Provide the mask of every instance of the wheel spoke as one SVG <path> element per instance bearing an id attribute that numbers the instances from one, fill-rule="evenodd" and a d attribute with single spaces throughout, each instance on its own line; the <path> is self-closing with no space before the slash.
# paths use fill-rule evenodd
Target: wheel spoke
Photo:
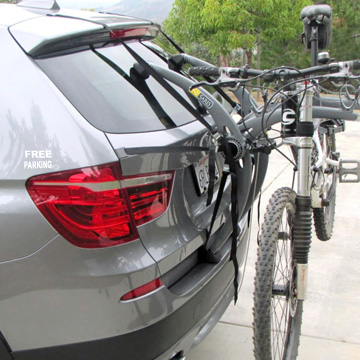
<path id="1" fill-rule="evenodd" d="M 273 312 L 272 321 L 273 353 L 275 359 L 282 359 L 286 346 L 288 334 L 289 318 L 289 302 L 282 297 L 274 297 L 272 304 Z"/>

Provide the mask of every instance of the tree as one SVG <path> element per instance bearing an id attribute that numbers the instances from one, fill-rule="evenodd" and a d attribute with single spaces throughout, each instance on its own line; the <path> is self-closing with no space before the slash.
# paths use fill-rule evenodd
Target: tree
<path id="1" fill-rule="evenodd" d="M 298 20 L 301 9 L 311 1 L 309 0 L 211 0 L 175 0 L 168 19 L 164 22 L 165 30 L 181 44 L 189 46 L 193 43 L 200 43 L 207 46 L 210 52 L 221 57 L 224 66 L 227 62 L 232 51 L 241 48 L 246 52 L 247 62 L 251 67 L 253 52 L 259 39 L 267 41 L 275 39 L 282 40 L 290 38 L 300 31 L 302 25 Z"/>
<path id="2" fill-rule="evenodd" d="M 301 41 L 301 30 L 300 32 L 290 39 L 284 40 L 275 40 L 271 41 L 263 42 L 262 63 L 262 68 L 268 69 L 271 68 L 284 65 L 291 66 L 298 68 L 302 68 L 310 66 L 310 51 L 305 50 L 305 48 Z"/>
<path id="3" fill-rule="evenodd" d="M 360 48 L 360 4 L 358 0 L 333 0 L 328 4 L 332 6 L 333 12 L 333 36 L 332 41 L 329 47 L 331 56 L 336 58 L 338 60 L 350 60 L 359 58 Z"/>
<path id="4" fill-rule="evenodd" d="M 338 0 L 326 1 L 320 0 L 314 2 L 321 4 L 326 3 L 332 7 L 332 24 L 333 34 L 331 43 L 328 47 L 331 57 L 336 58 L 338 61 L 355 59 L 359 58 L 360 48 L 360 4 L 358 0 Z M 279 41 L 276 40 L 268 41 L 264 45 L 263 59 L 264 57 L 263 67 L 266 68 L 285 64 L 297 67 L 305 67 L 310 66 L 310 50 L 305 50 L 301 43 L 298 35 L 292 39 Z M 318 50 L 322 52 L 327 50 Z"/>

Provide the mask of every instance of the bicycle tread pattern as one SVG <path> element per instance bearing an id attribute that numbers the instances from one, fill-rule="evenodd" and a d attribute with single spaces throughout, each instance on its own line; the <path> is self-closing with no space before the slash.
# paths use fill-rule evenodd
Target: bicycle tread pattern
<path id="1" fill-rule="evenodd" d="M 333 204 L 329 204 L 332 207 L 331 214 L 326 215 L 326 207 L 316 208 L 313 209 L 313 215 L 315 231 L 318 239 L 322 241 L 326 241 L 331 239 L 333 231 L 335 215 L 336 201 L 336 187 L 337 177 L 336 175 L 334 180 L 333 178 L 335 189 L 335 194 L 333 200 Z M 336 150 L 335 137 L 333 134 L 329 138 L 326 134 L 325 139 L 329 147 L 330 153 L 334 154 Z M 328 154 L 332 159 L 337 160 L 337 158 L 333 155 Z"/>
<path id="2" fill-rule="evenodd" d="M 295 204 L 295 192 L 289 188 L 280 188 L 273 194 L 267 207 L 263 223 L 261 229 L 261 236 L 257 254 L 253 316 L 254 320 L 253 325 L 254 334 L 253 338 L 254 346 L 254 355 L 256 360 L 273 360 L 272 354 L 271 333 L 271 307 L 273 270 L 276 252 L 276 243 L 278 236 L 280 221 L 286 204 L 290 201 Z M 298 303 L 299 308 L 296 316 L 298 336 L 295 336 L 291 353 L 286 359 L 296 359 L 298 350 L 301 324 L 302 303 Z"/>
<path id="3" fill-rule="evenodd" d="M 313 211 L 314 225 L 316 234 L 318 239 L 322 241 L 326 241 L 330 239 L 332 237 L 333 229 L 333 220 L 331 228 L 327 224 L 327 222 L 325 214 L 322 208 L 314 208 Z"/>

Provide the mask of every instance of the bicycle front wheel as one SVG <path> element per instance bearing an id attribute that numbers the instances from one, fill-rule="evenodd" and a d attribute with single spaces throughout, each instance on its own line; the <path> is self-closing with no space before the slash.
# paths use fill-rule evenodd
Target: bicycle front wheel
<path id="1" fill-rule="evenodd" d="M 297 301 L 296 276 L 296 263 L 294 259 L 294 250 L 292 232 L 295 214 L 295 192 L 289 188 L 281 188 L 276 191 L 270 200 L 261 229 L 261 234 L 257 257 L 254 298 L 254 307 L 253 311 L 254 319 L 253 327 L 254 333 L 254 352 L 256 360 L 294 360 L 297 356 L 301 328 L 302 314 L 302 301 Z"/>

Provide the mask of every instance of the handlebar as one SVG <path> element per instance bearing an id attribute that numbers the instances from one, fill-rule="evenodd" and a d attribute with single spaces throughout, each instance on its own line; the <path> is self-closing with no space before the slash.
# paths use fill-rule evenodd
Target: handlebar
<path id="1" fill-rule="evenodd" d="M 245 66 L 240 68 L 205 66 L 193 67 L 189 69 L 189 76 L 211 76 L 215 77 L 224 76 L 230 78 L 241 78 L 245 79 L 249 77 L 262 77 L 267 82 L 271 82 L 277 79 L 282 80 L 294 79 L 316 74 L 336 73 L 341 72 L 348 75 L 354 70 L 360 70 L 360 60 L 353 60 L 351 61 L 341 62 L 307 68 L 298 70 L 285 67 L 278 68 L 273 70 L 261 70 L 251 69 Z"/>

